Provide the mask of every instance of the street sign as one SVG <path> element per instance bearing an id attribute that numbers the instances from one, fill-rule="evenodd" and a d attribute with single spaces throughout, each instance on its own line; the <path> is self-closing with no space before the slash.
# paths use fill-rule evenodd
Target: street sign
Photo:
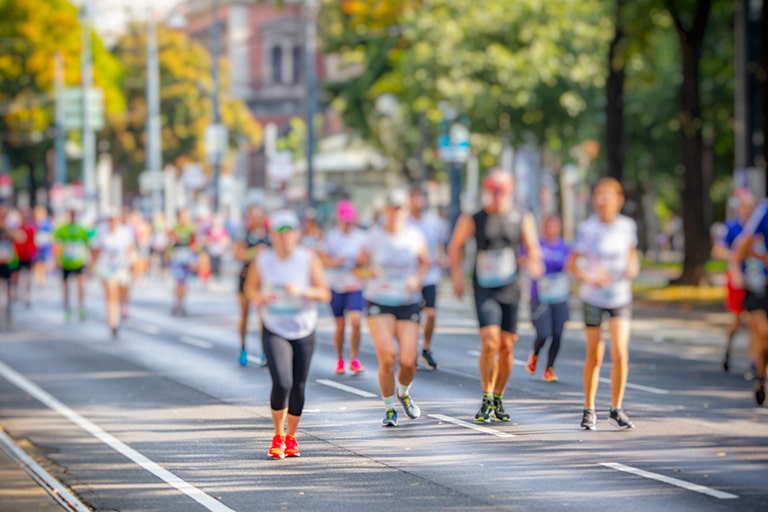
<path id="1" fill-rule="evenodd" d="M 219 124 L 211 124 L 206 127 L 205 134 L 205 142 L 206 158 L 209 164 L 218 164 L 222 161 L 228 146 L 228 132 L 226 126 Z"/>
<path id="2" fill-rule="evenodd" d="M 148 170 L 139 174 L 139 180 L 140 190 L 148 192 L 158 190 L 162 190 L 164 187 L 164 175 L 162 171 L 156 170 L 152 171 Z"/>
<path id="3" fill-rule="evenodd" d="M 440 123 L 440 134 L 438 140 L 438 148 L 440 159 L 445 162 L 452 163 L 465 163 L 470 155 L 470 132 L 466 122 L 461 121 L 444 121 Z"/>
<path id="4" fill-rule="evenodd" d="M 62 121 L 63 129 L 68 130 L 78 130 L 82 129 L 83 121 L 83 113 L 82 87 L 68 87 L 62 89 L 59 95 L 57 107 L 62 109 Z M 103 129 L 105 124 L 104 117 L 104 99 L 102 89 L 93 87 L 88 90 L 87 98 L 88 100 L 88 123 L 90 128 L 96 131 Z"/>

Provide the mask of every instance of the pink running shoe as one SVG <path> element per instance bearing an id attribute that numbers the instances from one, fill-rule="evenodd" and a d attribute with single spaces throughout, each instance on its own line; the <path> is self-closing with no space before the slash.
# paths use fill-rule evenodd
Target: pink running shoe
<path id="1" fill-rule="evenodd" d="M 358 374 L 364 372 L 365 369 L 357 359 L 353 359 L 350 364 L 350 369 L 354 374 Z"/>
<path id="2" fill-rule="evenodd" d="M 345 374 L 345 364 L 343 359 L 339 359 L 337 365 L 335 373 L 341 375 L 341 374 Z"/>

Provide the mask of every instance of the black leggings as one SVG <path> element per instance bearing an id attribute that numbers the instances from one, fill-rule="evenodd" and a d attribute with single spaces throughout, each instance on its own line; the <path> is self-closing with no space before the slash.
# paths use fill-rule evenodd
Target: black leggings
<path id="1" fill-rule="evenodd" d="M 531 319 L 536 331 L 536 339 L 534 343 L 534 353 L 537 357 L 547 340 L 551 337 L 552 341 L 549 348 L 548 357 L 547 368 L 553 367 L 560 348 L 561 339 L 565 324 L 569 317 L 569 307 L 567 302 L 556 304 L 542 304 L 531 300 Z"/>
<path id="2" fill-rule="evenodd" d="M 295 340 L 288 340 L 262 327 L 262 338 L 263 348 L 267 358 L 270 375 L 273 383 L 270 400 L 271 410 L 280 410 L 288 408 L 288 413 L 295 416 L 301 416 L 305 399 L 305 391 L 311 359 L 315 348 L 315 332 L 306 337 Z"/>

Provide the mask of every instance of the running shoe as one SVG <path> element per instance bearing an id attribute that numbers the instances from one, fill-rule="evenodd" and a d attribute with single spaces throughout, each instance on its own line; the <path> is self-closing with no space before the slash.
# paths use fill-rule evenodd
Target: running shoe
<path id="1" fill-rule="evenodd" d="M 729 351 L 725 350 L 722 365 L 723 370 L 725 373 L 729 373 L 730 365 L 730 355 Z"/>
<path id="2" fill-rule="evenodd" d="M 68 323 L 72 321 L 72 313 L 69 311 L 65 311 L 64 318 L 66 323 Z"/>
<path id="3" fill-rule="evenodd" d="M 388 409 L 382 422 L 382 426 L 387 427 L 397 427 L 397 412 L 393 409 Z"/>
<path id="4" fill-rule="evenodd" d="M 624 410 L 620 408 L 615 409 L 611 409 L 610 414 L 610 420 L 621 429 L 634 429 L 634 424 L 630 420 Z"/>
<path id="5" fill-rule="evenodd" d="M 263 351 L 260 357 L 260 366 L 262 367 L 266 367 L 268 364 L 267 356 L 266 355 Z"/>
<path id="6" fill-rule="evenodd" d="M 80 308 L 78 312 L 78 317 L 80 321 L 84 321 L 86 317 L 86 313 L 84 309 Z"/>
<path id="7" fill-rule="evenodd" d="M 481 422 L 490 422 L 490 416 L 493 409 L 493 404 L 490 399 L 484 398 L 478 411 L 475 416 L 475 420 Z"/>
<path id="8" fill-rule="evenodd" d="M 437 363 L 433 357 L 430 349 L 423 349 L 421 355 L 420 360 L 429 371 L 433 371 L 437 369 Z"/>
<path id="9" fill-rule="evenodd" d="M 345 374 L 345 364 L 343 359 L 339 359 L 337 363 L 337 367 L 336 368 L 335 373 L 339 375 Z"/>
<path id="10" fill-rule="evenodd" d="M 593 431 L 597 430 L 596 419 L 597 421 L 596 414 L 594 409 L 583 409 L 583 417 L 581 423 L 581 428 L 587 430 Z"/>
<path id="11" fill-rule="evenodd" d="M 545 380 L 543 381 L 555 383 L 559 380 L 552 367 L 550 367 L 545 370 L 543 378 Z"/>
<path id="12" fill-rule="evenodd" d="M 242 366 L 247 366 L 248 362 L 248 355 L 246 349 L 242 348 L 240 352 L 239 359 L 239 364 Z"/>
<path id="13" fill-rule="evenodd" d="M 755 387 L 755 400 L 758 405 L 763 405 L 765 401 L 765 380 L 757 380 Z"/>
<path id="14" fill-rule="evenodd" d="M 286 441 L 284 436 L 279 435 L 275 435 L 272 440 L 271 446 L 268 452 L 268 456 L 271 458 L 283 459 L 286 455 L 285 451 L 286 449 Z"/>
<path id="15" fill-rule="evenodd" d="M 510 416 L 505 410 L 501 398 L 494 398 L 493 405 L 493 414 L 497 421 L 506 422 L 510 422 Z"/>
<path id="16" fill-rule="evenodd" d="M 286 457 L 300 457 L 300 451 L 295 437 L 291 435 L 285 435 L 285 448 L 284 452 Z"/>
<path id="17" fill-rule="evenodd" d="M 535 373 L 537 365 L 537 361 L 538 357 L 533 353 L 531 353 L 527 362 L 526 366 L 526 370 L 528 374 L 532 375 Z"/>
<path id="18" fill-rule="evenodd" d="M 116 327 L 112 327 L 111 330 L 111 334 L 113 339 L 117 339 L 118 335 L 118 328 Z"/>
<path id="19" fill-rule="evenodd" d="M 748 371 L 744 373 L 744 379 L 748 381 L 750 381 L 755 380 L 757 376 L 756 367 L 755 363 L 751 361 L 750 368 Z"/>
<path id="20" fill-rule="evenodd" d="M 362 365 L 357 359 L 353 359 L 350 363 L 350 370 L 356 375 L 360 373 L 364 372 L 365 368 Z M 338 373 L 338 368 L 337 371 Z"/>
<path id="21" fill-rule="evenodd" d="M 419 407 L 412 399 L 409 394 L 407 394 L 402 396 L 398 396 L 398 400 L 399 400 L 406 414 L 409 418 L 414 419 L 421 417 L 421 411 Z"/>

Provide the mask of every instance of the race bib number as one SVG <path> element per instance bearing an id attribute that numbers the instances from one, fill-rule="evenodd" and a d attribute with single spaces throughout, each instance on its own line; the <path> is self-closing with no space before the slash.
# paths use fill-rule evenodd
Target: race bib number
<path id="1" fill-rule="evenodd" d="M 304 300 L 300 297 L 291 296 L 282 288 L 275 288 L 270 292 L 275 294 L 275 300 L 266 306 L 267 312 L 273 315 L 289 316 L 297 314 L 303 308 Z"/>
<path id="2" fill-rule="evenodd" d="M 194 254 L 189 247 L 178 247 L 173 250 L 172 257 L 172 261 L 175 265 L 184 266 L 190 265 L 193 262 Z"/>
<path id="3" fill-rule="evenodd" d="M 515 253 L 512 248 L 507 247 L 499 249 L 480 251 L 477 255 L 476 277 L 479 285 L 485 288 L 498 288 L 512 283 L 516 280 L 517 274 L 517 263 Z"/>
<path id="4" fill-rule="evenodd" d="M 84 262 L 87 257 L 87 248 L 84 242 L 68 242 L 63 245 L 62 256 L 65 261 L 72 262 Z"/>
<path id="5" fill-rule="evenodd" d="M 0 241 L 0 264 L 6 264 L 10 263 L 13 259 L 14 255 L 14 248 L 12 243 L 8 241 Z"/>
<path id="6" fill-rule="evenodd" d="M 48 232 L 41 232 L 39 231 L 35 233 L 34 239 L 36 247 L 43 247 L 52 244 L 52 235 Z"/>
<path id="7" fill-rule="evenodd" d="M 399 278 L 385 277 L 387 278 L 379 278 L 369 281 L 368 286 L 368 292 L 366 295 L 371 301 L 381 305 L 390 306 L 400 306 L 408 304 L 412 294 L 408 287 L 405 279 Z"/>
<path id="8" fill-rule="evenodd" d="M 539 302 L 546 304 L 559 304 L 567 301 L 570 294 L 570 282 L 568 276 L 564 273 L 561 272 L 547 275 L 545 275 L 537 281 L 537 290 Z"/>
<path id="9" fill-rule="evenodd" d="M 761 261 L 755 258 L 747 258 L 745 261 L 745 271 L 744 273 L 746 289 L 757 295 L 764 295 L 766 290 L 766 277 L 764 267 Z"/>

